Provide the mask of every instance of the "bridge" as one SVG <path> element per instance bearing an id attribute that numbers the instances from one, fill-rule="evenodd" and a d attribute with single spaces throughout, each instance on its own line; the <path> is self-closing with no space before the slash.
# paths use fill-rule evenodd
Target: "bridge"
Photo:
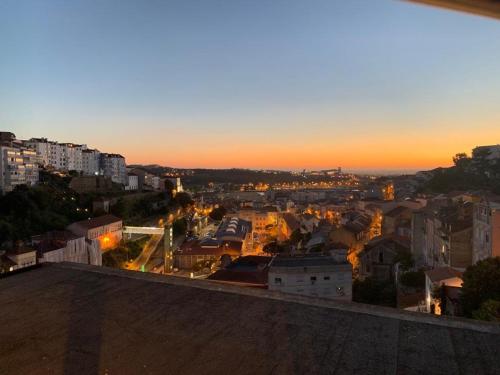
<path id="1" fill-rule="evenodd" d="M 164 273 L 168 273 L 172 272 L 173 266 L 173 243 L 172 241 L 173 237 L 172 226 L 168 224 L 164 227 L 146 227 L 124 226 L 122 230 L 123 234 L 127 234 L 130 236 L 133 234 L 143 234 L 152 236 L 137 259 L 135 259 L 132 263 L 128 265 L 128 269 L 145 271 L 146 265 L 155 251 L 162 238 L 163 238 Z"/>
<path id="2" fill-rule="evenodd" d="M 123 229 L 123 234 L 137 234 L 158 235 L 163 235 L 165 231 L 165 227 L 142 227 L 128 226 L 124 226 Z"/>

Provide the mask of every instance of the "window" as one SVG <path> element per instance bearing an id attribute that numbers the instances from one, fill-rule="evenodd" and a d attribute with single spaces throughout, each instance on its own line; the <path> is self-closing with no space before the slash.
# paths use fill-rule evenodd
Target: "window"
<path id="1" fill-rule="evenodd" d="M 330 276 L 324 276 L 324 280 L 330 280 Z"/>
<path id="2" fill-rule="evenodd" d="M 315 284 L 317 279 L 316 276 L 311 276 L 310 278 L 311 284 Z"/>
<path id="3" fill-rule="evenodd" d="M 282 281 L 281 278 L 275 278 L 275 284 L 281 285 Z"/>
<path id="4" fill-rule="evenodd" d="M 383 263 L 384 260 L 383 257 L 384 259 L 383 255 L 383 251 L 380 251 L 379 254 L 379 263 Z"/>

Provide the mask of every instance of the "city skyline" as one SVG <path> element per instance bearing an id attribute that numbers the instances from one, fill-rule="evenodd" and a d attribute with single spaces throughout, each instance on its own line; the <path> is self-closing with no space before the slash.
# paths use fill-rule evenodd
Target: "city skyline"
<path id="1" fill-rule="evenodd" d="M 348 170 L 412 171 L 450 165 L 454 153 L 471 151 L 474 146 L 497 143 L 500 138 L 499 115 L 496 107 L 500 97 L 500 49 L 491 43 L 500 37 L 497 21 L 398 1 L 381 1 L 374 4 L 317 2 L 306 5 L 296 1 L 211 3 L 184 2 L 154 2 L 146 4 L 134 2 L 24 2 L 4 1 L 0 6 L 0 42 L 6 49 L 0 72 L 0 122 L 2 130 L 14 132 L 18 138 L 45 137 L 62 142 L 80 142 L 99 149 L 123 154 L 129 163 L 156 164 L 185 168 L 323 169 L 340 166 Z"/>

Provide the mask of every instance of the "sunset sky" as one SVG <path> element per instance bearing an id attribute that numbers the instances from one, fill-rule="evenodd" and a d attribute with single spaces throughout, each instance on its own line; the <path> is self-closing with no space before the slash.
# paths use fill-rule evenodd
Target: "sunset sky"
<path id="1" fill-rule="evenodd" d="M 177 167 L 232 167 L 298 169 L 342 167 L 348 169 L 415 170 L 449 165 L 455 152 L 469 152 L 475 145 L 500 143 L 500 21 L 393 0 L 268 0 L 151 0 L 147 1 L 111 0 L 1 0 L 0 11 L 0 130 L 14 132 L 18 138 L 43 137 L 63 142 L 85 143 L 102 151 L 122 153 L 129 163 L 155 163 Z"/>

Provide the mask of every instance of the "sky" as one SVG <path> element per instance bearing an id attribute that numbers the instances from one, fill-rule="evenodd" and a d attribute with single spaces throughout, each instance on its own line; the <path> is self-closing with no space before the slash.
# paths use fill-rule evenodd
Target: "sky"
<path id="1" fill-rule="evenodd" d="M 396 0 L 160 0 L 50 0 L 0 0 L 0 130 L 14 132 L 18 138 L 44 137 L 61 142 L 83 143 L 106 152 L 122 153 L 129 163 L 153 163 L 175 167 L 313 169 L 338 167 L 354 170 L 418 170 L 450 165 L 453 154 L 469 151 L 477 145 L 500 143 L 500 21 Z"/>

